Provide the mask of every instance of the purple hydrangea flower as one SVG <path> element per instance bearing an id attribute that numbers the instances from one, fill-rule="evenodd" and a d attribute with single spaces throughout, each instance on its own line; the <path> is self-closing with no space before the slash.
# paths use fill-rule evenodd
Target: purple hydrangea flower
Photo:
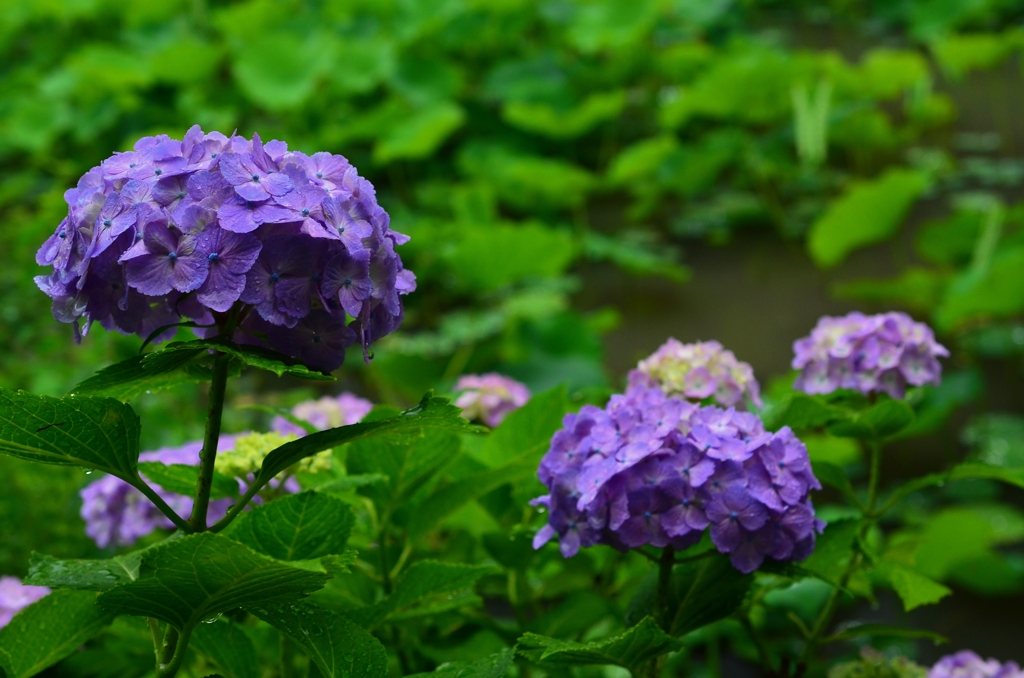
<path id="1" fill-rule="evenodd" d="M 1001 663 L 994 659 L 983 660 L 980 656 L 971 651 L 965 650 L 940 659 L 929 672 L 927 678 L 1024 678 L 1024 671 L 1014 662 Z"/>
<path id="2" fill-rule="evenodd" d="M 370 343 L 397 329 L 404 315 L 400 296 L 415 291 L 415 276 L 404 267 L 396 249 L 409 238 L 391 229 L 388 214 L 378 205 L 373 188 L 341 155 L 290 153 L 284 143 L 204 132 L 194 125 L 181 142 L 162 135 L 140 139 L 131 152 L 117 153 L 83 176 L 76 187 L 65 192 L 68 213 L 37 253 L 36 262 L 53 270 L 35 279 L 41 290 L 52 298 L 53 317 L 74 325 L 76 341 L 97 321 L 110 330 L 143 335 L 185 319 L 220 325 L 235 310 L 243 320 L 233 339 L 238 342 L 271 346 L 326 372 L 341 366 L 346 349 L 358 340 L 368 361 Z M 244 321 L 257 314 L 264 324 Z M 327 331 L 331 341 L 317 341 Z M 158 340 L 174 336 L 173 328 Z"/>
<path id="3" fill-rule="evenodd" d="M 24 585 L 18 578 L 10 576 L 1 576 L 0 581 L 0 628 L 6 626 L 19 611 L 49 594 L 51 590 L 47 587 Z"/>
<path id="4" fill-rule="evenodd" d="M 812 472 L 806 448 L 787 427 L 770 434 L 754 414 L 711 406 L 701 406 L 667 394 L 657 388 L 634 383 L 625 394 L 613 396 L 605 409 L 586 404 L 578 413 L 566 415 L 538 469 L 538 476 L 550 493 L 533 501 L 549 512 L 549 522 L 534 539 L 536 549 L 557 536 L 563 555 L 570 558 L 582 547 L 603 543 L 623 550 L 648 545 L 686 549 L 699 541 L 707 528 L 718 551 L 729 554 L 734 567 L 748 574 L 766 559 L 799 560 L 810 554 L 824 523 L 815 518 L 808 492 L 822 488 Z"/>
<path id="5" fill-rule="evenodd" d="M 86 533 L 100 548 L 128 546 L 157 529 L 173 529 L 173 523 L 162 513 L 138 490 L 114 476 L 105 476 L 84 487 L 79 494 L 83 501 L 81 515 L 86 524 Z M 165 448 L 140 454 L 139 461 L 155 461 L 167 464 L 179 464 L 198 465 L 203 442 L 195 441 L 178 447 Z M 158 494 L 180 515 L 187 517 L 192 509 L 193 498 L 166 491 L 153 484 Z M 208 515 L 211 522 L 215 522 L 224 516 L 234 500 L 230 499 L 211 500 Z M 238 435 L 223 435 L 219 442 L 218 451 L 231 450 Z"/>
<path id="6" fill-rule="evenodd" d="M 659 388 L 669 395 L 700 401 L 710 399 L 724 407 L 742 406 L 745 398 L 760 408 L 759 385 L 749 364 L 737 360 L 734 354 L 715 341 L 684 344 L 671 337 L 651 356 L 639 362 L 637 368 L 629 373 L 630 383 Z"/>
<path id="7" fill-rule="evenodd" d="M 826 394 L 841 388 L 857 390 L 863 393 L 884 392 L 895 398 L 903 398 L 907 386 L 938 385 L 942 368 L 937 358 L 950 356 L 948 350 L 936 342 L 933 332 L 926 324 L 913 321 L 906 313 L 896 312 L 868 316 L 858 312 L 853 312 L 843 317 L 821 317 L 809 336 L 795 342 L 792 367 L 802 370 L 793 387 L 810 394 Z"/>
<path id="8" fill-rule="evenodd" d="M 291 412 L 293 416 L 310 424 L 320 430 L 350 425 L 360 422 L 374 407 L 370 401 L 350 393 L 344 392 L 335 397 L 325 396 L 319 399 L 300 402 L 292 408 Z M 275 417 L 270 424 L 272 430 L 283 435 L 292 434 L 300 437 L 306 434 L 306 430 L 283 417 Z"/>
<path id="9" fill-rule="evenodd" d="M 531 395 L 529 389 L 523 384 L 509 377 L 496 373 L 489 373 L 480 375 L 462 375 L 457 382 L 454 390 L 461 393 L 454 404 L 463 409 L 462 416 L 472 421 L 481 421 L 493 428 L 499 425 L 509 413 L 518 409 L 527 403 Z"/>

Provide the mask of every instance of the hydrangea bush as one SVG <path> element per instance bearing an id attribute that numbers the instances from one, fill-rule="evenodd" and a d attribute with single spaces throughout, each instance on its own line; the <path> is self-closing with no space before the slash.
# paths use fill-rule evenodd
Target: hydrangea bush
<path id="1" fill-rule="evenodd" d="M 941 639 L 930 631 L 863 623 L 851 601 L 897 595 L 908 609 L 940 600 L 951 591 L 916 568 L 908 535 L 889 534 L 895 515 L 911 494 L 958 479 L 1019 480 L 1012 470 L 973 462 L 899 485 L 883 483 L 881 459 L 886 448 L 937 418 L 924 410 L 942 379 L 939 358 L 949 355 L 926 326 L 898 313 L 825 318 L 796 348 L 794 383 L 761 392 L 752 369 L 715 341 L 687 345 L 672 339 L 630 373 L 623 393 L 568 392 L 563 386 L 538 393 L 500 374 L 465 375 L 455 383 L 456 402 L 430 394 L 403 411 L 350 394 L 325 395 L 348 347 L 358 342 L 369 361 L 371 344 L 396 329 L 403 319 L 401 296 L 415 288 L 395 249 L 407 239 L 392 229 L 370 186 L 341 155 L 289 152 L 284 144 L 193 130 L 182 141 L 150 136 L 104 162 L 67 193 L 68 215 L 39 251 L 39 287 L 51 297 L 54 316 L 85 336 L 93 323 L 141 338 L 140 354 L 102 369 L 60 398 L 0 389 L 0 451 L 31 462 L 77 466 L 100 474 L 81 490 L 83 526 L 98 548 L 92 559 L 67 559 L 36 553 L 20 578 L 0 578 L 0 669 L 6 678 L 28 678 L 59 662 L 55 675 L 89 675 L 100 666 L 139 676 L 350 676 L 558 676 L 578 665 L 618 665 L 637 678 L 690 675 L 701 657 L 721 656 L 723 647 L 772 678 L 922 676 L 923 666 L 870 651 L 849 662 L 858 647 L 892 638 Z M 154 391 L 197 386 L 208 408 L 203 440 L 142 452 L 140 419 L 130 403 Z M 321 396 L 284 411 L 233 397 L 227 383 L 246 369 L 311 380 Z M 937 662 L 928 678 L 1013 677 L 1019 668 L 964 651 Z M 225 407 L 262 407 L 274 416 L 248 431 L 222 431 Z M 194 330 L 195 339 L 167 342 L 181 326 Z M 854 457 L 845 467 L 835 447 Z M 137 650 L 149 638 L 154 652 Z"/>

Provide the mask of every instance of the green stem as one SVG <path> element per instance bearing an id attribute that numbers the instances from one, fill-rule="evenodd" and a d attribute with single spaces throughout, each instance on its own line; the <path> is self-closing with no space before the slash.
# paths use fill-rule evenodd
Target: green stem
<path id="1" fill-rule="evenodd" d="M 209 406 L 203 447 L 200 458 L 200 474 L 197 482 L 195 498 L 190 519 L 194 531 L 199 532 L 207 530 L 207 516 L 218 445 L 220 436 L 223 408 L 230 361 L 231 356 L 221 353 L 215 358 L 209 395 Z"/>
<path id="2" fill-rule="evenodd" d="M 169 663 L 177 650 L 179 637 L 179 633 L 175 627 L 168 625 L 164 634 L 160 657 L 158 659 L 158 671 L 164 665 Z"/>
<path id="3" fill-rule="evenodd" d="M 164 500 L 156 491 L 140 478 L 135 481 L 130 484 L 137 489 L 153 503 L 163 514 L 169 518 L 176 527 L 186 533 L 192 533 L 194 530 L 192 524 L 180 517 Z"/>
<path id="4" fill-rule="evenodd" d="M 673 568 L 675 564 L 675 552 L 673 546 L 665 546 L 659 563 L 656 608 L 656 620 L 667 633 L 671 625 L 670 620 L 671 577 Z"/>
<path id="5" fill-rule="evenodd" d="M 223 518 L 212 526 L 207 529 L 212 532 L 219 532 L 228 526 L 246 506 L 266 483 L 258 483 L 254 481 L 243 495 L 228 511 Z"/>
<path id="6" fill-rule="evenodd" d="M 157 670 L 162 662 L 162 653 L 164 638 L 164 634 L 159 625 L 159 621 L 153 618 L 147 618 L 147 623 L 150 629 L 154 647 L 154 651 Z"/>
<path id="7" fill-rule="evenodd" d="M 170 637 L 173 630 L 175 641 L 173 654 L 168 661 L 160 664 L 156 673 L 156 678 L 173 678 L 180 669 L 186 655 L 191 631 L 191 629 L 187 629 L 184 633 L 179 636 L 174 627 L 169 627 L 167 636 Z M 167 645 L 165 645 L 165 653 L 167 649 Z"/>
<path id="8" fill-rule="evenodd" d="M 870 467 L 868 493 L 866 505 L 867 515 L 873 515 L 876 504 L 880 472 L 881 446 L 878 440 L 872 440 L 868 443 L 870 452 Z"/>

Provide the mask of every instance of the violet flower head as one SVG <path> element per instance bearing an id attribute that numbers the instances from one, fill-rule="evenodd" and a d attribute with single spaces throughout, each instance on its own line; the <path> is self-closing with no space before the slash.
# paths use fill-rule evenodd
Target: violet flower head
<path id="1" fill-rule="evenodd" d="M 792 367 L 802 370 L 793 387 L 810 394 L 826 394 L 841 388 L 857 390 L 862 393 L 883 392 L 894 398 L 903 398 L 907 386 L 938 385 L 941 375 L 941 365 L 938 358 L 950 356 L 948 350 L 936 342 L 933 331 L 925 324 L 913 321 L 906 313 L 892 312 L 870 316 L 857 312 L 841 317 L 821 317 L 809 336 L 795 342 Z"/>
<path id="2" fill-rule="evenodd" d="M 927 678 L 1024 678 L 1024 671 L 1014 662 L 1001 663 L 994 659 L 985 660 L 972 651 L 964 650 L 940 659 L 927 674 Z"/>
<path id="3" fill-rule="evenodd" d="M 80 513 L 86 524 L 86 534 L 101 548 L 128 546 L 158 529 L 173 529 L 173 523 L 162 513 L 138 490 L 118 478 L 109 475 L 92 482 L 79 492 L 83 502 Z M 175 464 L 198 465 L 202 441 L 193 441 L 177 447 L 169 447 L 141 453 L 139 457 L 140 461 L 155 461 L 170 465 Z M 152 485 L 158 494 L 180 515 L 188 516 L 192 508 L 193 498 L 166 491 L 157 485 Z M 210 501 L 209 518 L 213 523 L 223 517 L 234 502 L 231 498 Z M 223 435 L 219 442 L 218 451 L 231 450 L 238 435 Z"/>
<path id="4" fill-rule="evenodd" d="M 759 385 L 749 364 L 737 360 L 734 354 L 715 341 L 684 344 L 671 337 L 652 355 L 638 363 L 637 368 L 629 373 L 630 383 L 659 388 L 669 395 L 699 401 L 709 399 L 724 407 L 738 407 L 744 404 L 745 399 L 760 407 Z"/>
<path id="5" fill-rule="evenodd" d="M 292 408 L 291 415 L 310 424 L 318 430 L 322 430 L 359 423 L 372 409 L 373 405 L 370 401 L 350 393 L 344 392 L 335 397 L 325 396 L 319 399 L 300 402 Z M 274 432 L 284 435 L 304 436 L 308 431 L 283 417 L 275 417 L 271 423 L 271 428 Z"/>
<path id="6" fill-rule="evenodd" d="M 463 409 L 462 416 L 472 421 L 480 421 L 492 428 L 497 427 L 508 414 L 518 409 L 527 403 L 531 396 L 529 389 L 523 384 L 509 377 L 496 373 L 487 373 L 479 375 L 470 374 L 461 376 L 455 386 L 455 392 L 461 392 L 454 404 Z"/>
<path id="7" fill-rule="evenodd" d="M 415 290 L 415 276 L 404 267 L 396 249 L 409 238 L 390 229 L 390 218 L 377 202 L 373 188 L 342 155 L 290 153 L 283 142 L 206 133 L 194 125 L 181 142 L 163 135 L 140 139 L 131 152 L 117 153 L 83 176 L 76 187 L 64 193 L 69 212 L 37 253 L 36 262 L 52 271 L 35 279 L 40 289 L 52 299 L 52 313 L 59 321 L 74 324 L 76 341 L 97 321 L 110 330 L 147 337 L 153 330 L 189 319 L 221 323 L 229 312 L 238 311 L 243 320 L 232 339 L 277 349 L 324 372 L 339 368 L 350 345 L 361 341 L 364 359 L 369 360 L 369 344 L 398 328 L 405 314 L 400 297 Z M 177 331 L 173 328 L 156 339 L 165 340 Z M 248 319 L 257 315 L 263 324 Z"/>
<path id="8" fill-rule="evenodd" d="M 548 523 L 534 538 L 535 549 L 557 536 L 563 555 L 570 558 L 581 548 L 601 543 L 623 550 L 647 545 L 685 549 L 699 542 L 706 529 L 718 551 L 729 554 L 734 567 L 749 574 L 766 560 L 800 560 L 808 556 L 825 524 L 816 518 L 808 492 L 822 488 L 811 469 L 806 447 L 786 427 L 775 433 L 767 432 L 756 415 L 715 406 L 701 406 L 636 382 L 625 394 L 613 396 L 604 410 L 590 404 L 565 417 L 538 469 L 538 477 L 550 493 L 533 501 L 548 511 Z"/>
<path id="9" fill-rule="evenodd" d="M 0 628 L 6 626 L 19 611 L 46 596 L 51 592 L 47 587 L 24 585 L 18 578 L 10 576 L 1 576 L 0 581 Z"/>

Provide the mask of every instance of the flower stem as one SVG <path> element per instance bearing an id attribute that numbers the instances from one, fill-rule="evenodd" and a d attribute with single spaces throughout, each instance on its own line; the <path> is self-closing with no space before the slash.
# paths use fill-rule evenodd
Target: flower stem
<path id="1" fill-rule="evenodd" d="M 180 669 L 186 654 L 191 630 L 187 628 L 187 630 L 179 636 L 178 632 L 173 627 L 169 627 L 167 635 L 168 640 L 173 640 L 173 654 L 167 659 L 159 665 L 156 674 L 156 678 L 173 678 Z M 167 655 L 171 645 L 165 643 L 164 652 L 164 658 Z"/>
<path id="2" fill-rule="evenodd" d="M 154 504 L 163 514 L 169 518 L 176 527 L 186 533 L 194 532 L 192 524 L 180 517 L 153 488 L 140 478 L 135 482 L 131 482 L 132 486 L 136 488 Z"/>
<path id="3" fill-rule="evenodd" d="M 200 457 L 200 474 L 197 482 L 195 498 L 190 520 L 194 531 L 199 532 L 207 530 L 207 516 L 218 444 L 220 436 L 223 407 L 231 356 L 221 353 L 214 359 L 212 378 L 209 394 L 209 405 L 203 446 Z"/>
<path id="4" fill-rule="evenodd" d="M 869 442 L 870 458 L 870 465 L 868 494 L 866 508 L 869 515 L 873 514 L 877 500 L 877 494 L 880 472 L 881 445 L 878 440 L 872 440 Z"/>

